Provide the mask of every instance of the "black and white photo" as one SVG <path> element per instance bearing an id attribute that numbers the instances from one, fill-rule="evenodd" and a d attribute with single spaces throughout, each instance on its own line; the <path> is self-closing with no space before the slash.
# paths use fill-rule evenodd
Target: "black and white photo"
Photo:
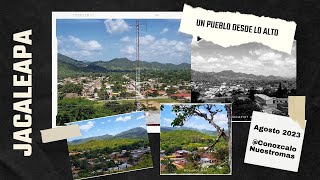
<path id="1" fill-rule="evenodd" d="M 213 103 L 217 102 L 228 103 L 232 103 L 233 112 L 233 120 L 240 121 L 246 121 L 251 119 L 252 111 L 258 111 L 273 114 L 288 116 L 288 96 L 296 94 L 296 41 L 294 42 L 291 54 L 286 53 L 274 50 L 260 43 L 252 43 L 242 44 L 237 46 L 223 47 L 207 41 L 201 40 L 192 44 L 191 60 L 192 76 L 192 102 L 209 102 Z"/>

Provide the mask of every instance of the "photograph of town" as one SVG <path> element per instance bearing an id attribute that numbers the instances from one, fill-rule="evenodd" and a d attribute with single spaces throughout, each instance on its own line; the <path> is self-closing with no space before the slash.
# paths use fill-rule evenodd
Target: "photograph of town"
<path id="1" fill-rule="evenodd" d="M 57 108 L 56 125 L 62 125 L 66 123 L 142 110 L 160 114 L 160 103 L 191 102 L 191 45 L 192 37 L 178 32 L 180 20 L 174 19 L 56 19 L 57 54 Z"/>
<path id="2" fill-rule="evenodd" d="M 81 136 L 69 139 L 68 140 L 68 146 L 72 173 L 74 178 L 77 179 L 123 172 L 148 168 L 153 167 L 146 124 L 144 112 L 140 111 L 141 112 L 130 113 L 119 115 L 74 122 L 67 125 L 76 124 L 80 127 Z"/>
<path id="3" fill-rule="evenodd" d="M 232 161 L 231 118 L 231 104 L 197 104 L 190 103 L 186 104 L 161 104 L 160 123 L 161 127 L 160 140 L 160 175 L 199 175 L 204 174 L 208 175 L 225 174 L 231 174 Z"/>
<path id="4" fill-rule="evenodd" d="M 294 41 L 291 54 L 280 52 L 272 49 L 259 43 L 249 43 L 225 48 L 210 42 L 200 40 L 192 44 L 191 60 L 192 76 L 192 80 L 191 84 L 192 90 L 192 102 L 199 102 L 214 103 L 218 102 L 225 103 L 232 103 L 232 119 L 236 121 L 251 121 L 252 111 L 256 111 L 279 115 L 288 116 L 288 96 L 296 94 L 296 41 Z"/>

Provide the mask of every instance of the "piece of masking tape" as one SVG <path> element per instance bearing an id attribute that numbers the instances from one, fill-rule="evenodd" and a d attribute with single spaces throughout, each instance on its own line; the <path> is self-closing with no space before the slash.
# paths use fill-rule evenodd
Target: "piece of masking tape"
<path id="1" fill-rule="evenodd" d="M 43 130 L 39 131 L 41 132 L 42 141 L 43 143 L 47 143 L 57 141 L 66 139 L 74 137 L 81 136 L 80 129 L 78 125 L 76 124 L 72 124 L 74 125 L 64 126 L 60 126 L 55 128 Z"/>
<path id="2" fill-rule="evenodd" d="M 301 128 L 305 129 L 305 109 L 306 97 L 304 96 L 289 96 L 288 99 L 288 113 L 290 117 L 291 118 L 299 124 Z"/>

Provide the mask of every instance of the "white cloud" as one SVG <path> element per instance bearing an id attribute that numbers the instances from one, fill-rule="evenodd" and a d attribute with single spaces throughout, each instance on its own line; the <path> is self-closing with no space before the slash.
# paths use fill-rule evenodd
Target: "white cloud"
<path id="1" fill-rule="evenodd" d="M 170 123 L 172 122 L 172 120 L 168 118 L 163 118 L 164 121 Z"/>
<path id="2" fill-rule="evenodd" d="M 264 53 L 265 53 L 265 51 L 261 49 L 258 49 L 254 50 L 250 50 L 249 53 L 251 55 L 255 55 L 259 56 Z"/>
<path id="3" fill-rule="evenodd" d="M 125 36 L 121 38 L 120 41 L 123 42 L 130 42 L 130 40 L 129 36 Z"/>
<path id="4" fill-rule="evenodd" d="M 168 28 L 164 28 L 160 33 L 161 34 L 163 34 L 169 31 L 169 29 Z"/>
<path id="5" fill-rule="evenodd" d="M 80 38 L 73 36 L 64 37 L 60 36 L 59 38 L 58 36 L 58 52 L 62 54 L 79 60 L 86 59 L 94 55 L 98 55 L 101 54 L 101 50 L 104 48 L 102 46 L 98 41 L 94 40 L 88 40 L 88 41 L 80 39 Z"/>
<path id="6" fill-rule="evenodd" d="M 161 126 L 171 126 L 171 122 L 174 121 L 168 118 L 161 118 Z"/>
<path id="7" fill-rule="evenodd" d="M 94 123 L 96 122 L 90 121 L 86 122 L 88 123 L 79 126 L 80 130 L 87 131 L 94 127 Z"/>
<path id="8" fill-rule="evenodd" d="M 223 114 L 219 113 L 214 116 L 214 120 L 215 122 L 220 121 L 228 121 L 227 114 Z"/>
<path id="9" fill-rule="evenodd" d="M 94 52 L 83 50 L 70 50 L 62 49 L 59 51 L 62 55 L 63 54 L 67 56 L 73 57 L 78 56 L 92 56 L 90 55 L 94 54 Z"/>
<path id="10" fill-rule="evenodd" d="M 232 47 L 224 48 L 220 46 L 214 44 L 210 42 L 200 41 L 197 46 L 192 46 L 192 55 L 191 57 L 192 61 L 191 68 L 197 71 L 214 72 L 218 72 L 227 70 L 231 70 L 235 72 L 242 72 L 242 73 L 259 75 L 268 76 L 272 75 L 276 76 L 287 77 L 296 77 L 296 57 L 293 52 L 291 55 L 273 50 L 268 47 L 261 44 L 253 43 L 246 44 Z"/>
<path id="11" fill-rule="evenodd" d="M 147 35 L 140 37 L 140 59 L 144 61 L 160 61 L 163 63 L 179 63 L 186 62 L 187 59 L 190 64 L 190 56 L 184 56 L 186 55 L 190 55 L 190 44 L 186 43 L 187 42 L 173 40 L 169 40 L 165 38 L 158 39 L 151 35 Z M 128 44 L 121 49 L 120 51 L 129 58 L 130 58 L 134 59 L 135 49 L 135 43 L 136 42 L 131 39 L 130 44 Z"/>
<path id="12" fill-rule="evenodd" d="M 125 122 L 131 120 L 132 116 L 131 115 L 129 116 L 124 116 L 126 117 L 121 116 L 117 118 L 116 117 L 116 122 Z"/>
<path id="13" fill-rule="evenodd" d="M 84 41 L 78 38 L 73 36 L 70 36 L 68 37 L 71 42 L 78 48 L 82 50 L 90 52 L 91 51 L 97 51 L 102 50 L 102 46 L 101 45 L 98 41 L 94 40 Z"/>
<path id="14" fill-rule="evenodd" d="M 210 58 L 206 61 L 209 62 L 215 62 L 219 60 L 218 58 Z"/>
<path id="15" fill-rule="evenodd" d="M 127 46 L 123 49 L 121 49 L 121 52 L 126 53 L 124 54 L 132 55 L 136 53 L 135 47 L 132 45 L 128 45 L 130 46 Z"/>
<path id="16" fill-rule="evenodd" d="M 150 49 L 152 53 L 173 54 L 171 53 L 175 53 L 174 54 L 181 52 L 186 52 L 188 49 L 188 47 L 184 42 L 180 41 L 173 40 L 169 40 L 165 38 L 161 38 L 161 39 L 154 41 L 155 42 L 151 44 L 149 48 Z"/>
<path id="17" fill-rule="evenodd" d="M 108 19 L 104 21 L 104 23 L 108 33 L 112 34 L 113 33 L 121 33 L 125 31 L 129 30 L 129 26 L 123 19 L 119 19 L 111 20 L 113 19 Z"/>
<path id="18" fill-rule="evenodd" d="M 147 36 L 140 37 L 140 39 L 139 40 L 141 45 L 148 45 L 154 42 L 155 38 L 154 37 L 150 35 L 145 35 Z"/>
<path id="19" fill-rule="evenodd" d="M 140 115 L 142 116 L 137 117 L 137 120 L 144 119 L 145 117 L 145 115 Z"/>
<path id="20" fill-rule="evenodd" d="M 213 131 L 217 130 L 207 121 L 202 118 L 203 117 L 194 116 L 192 120 L 190 120 L 185 123 L 185 127 L 189 127 L 199 129 L 204 129 L 212 131 Z M 227 127 L 228 119 L 227 120 L 227 116 L 228 115 L 219 113 L 214 116 L 214 122 L 222 128 L 223 126 L 223 128 Z"/>
<path id="21" fill-rule="evenodd" d="M 204 129 L 213 131 L 214 130 L 215 130 L 213 126 L 208 123 L 208 124 L 199 123 L 193 122 L 186 122 L 184 126 L 187 127 L 199 129 Z M 204 121 L 203 119 L 202 121 Z"/>
<path id="22" fill-rule="evenodd" d="M 223 58 L 227 60 L 235 60 L 235 57 L 233 56 L 224 56 Z M 221 54 L 220 57 L 222 56 Z"/>
<path id="23" fill-rule="evenodd" d="M 268 52 L 266 53 L 265 53 L 258 57 L 260 58 L 257 59 L 262 60 L 273 60 L 278 59 L 282 57 L 282 55 L 274 52 Z"/>
<path id="24" fill-rule="evenodd" d="M 200 66 L 204 64 L 204 63 L 208 63 L 207 62 L 202 56 L 191 56 L 192 62 L 192 66 Z"/>

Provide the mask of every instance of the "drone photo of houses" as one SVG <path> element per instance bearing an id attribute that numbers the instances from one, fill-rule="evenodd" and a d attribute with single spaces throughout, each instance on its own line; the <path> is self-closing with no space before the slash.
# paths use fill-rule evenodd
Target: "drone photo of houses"
<path id="1" fill-rule="evenodd" d="M 231 157 L 232 153 L 231 132 L 231 104 L 187 104 L 161 104 L 160 123 L 161 123 L 160 146 L 160 175 L 185 174 L 199 175 L 202 174 L 210 175 L 221 174 L 231 174 L 232 161 Z"/>
<path id="2" fill-rule="evenodd" d="M 80 127 L 81 136 L 69 139 L 68 140 L 68 146 L 72 173 L 74 178 L 77 179 L 104 175 L 136 170 L 149 168 L 153 167 L 146 124 L 144 113 L 140 111 L 138 112 L 125 114 L 75 122 L 69 124 L 67 125 L 76 124 Z"/>
<path id="3" fill-rule="evenodd" d="M 259 43 L 249 43 L 236 46 L 232 46 L 224 48 L 211 42 L 200 40 L 192 44 L 192 61 L 191 65 L 192 71 L 192 102 L 199 102 L 214 103 L 218 102 L 225 103 L 232 103 L 232 119 L 235 121 L 247 121 L 251 120 L 252 111 L 256 111 L 273 114 L 288 116 L 288 96 L 296 94 L 296 41 L 294 41 L 291 54 L 277 51 Z"/>
<path id="4" fill-rule="evenodd" d="M 61 125 L 72 122 L 113 115 L 132 112 L 138 110 L 159 112 L 160 103 L 191 102 L 191 96 L 191 43 L 192 37 L 178 32 L 180 20 L 170 19 L 57 19 L 56 23 L 57 53 L 57 86 L 57 109 L 56 124 Z M 139 37 L 139 43 L 135 42 Z"/>

